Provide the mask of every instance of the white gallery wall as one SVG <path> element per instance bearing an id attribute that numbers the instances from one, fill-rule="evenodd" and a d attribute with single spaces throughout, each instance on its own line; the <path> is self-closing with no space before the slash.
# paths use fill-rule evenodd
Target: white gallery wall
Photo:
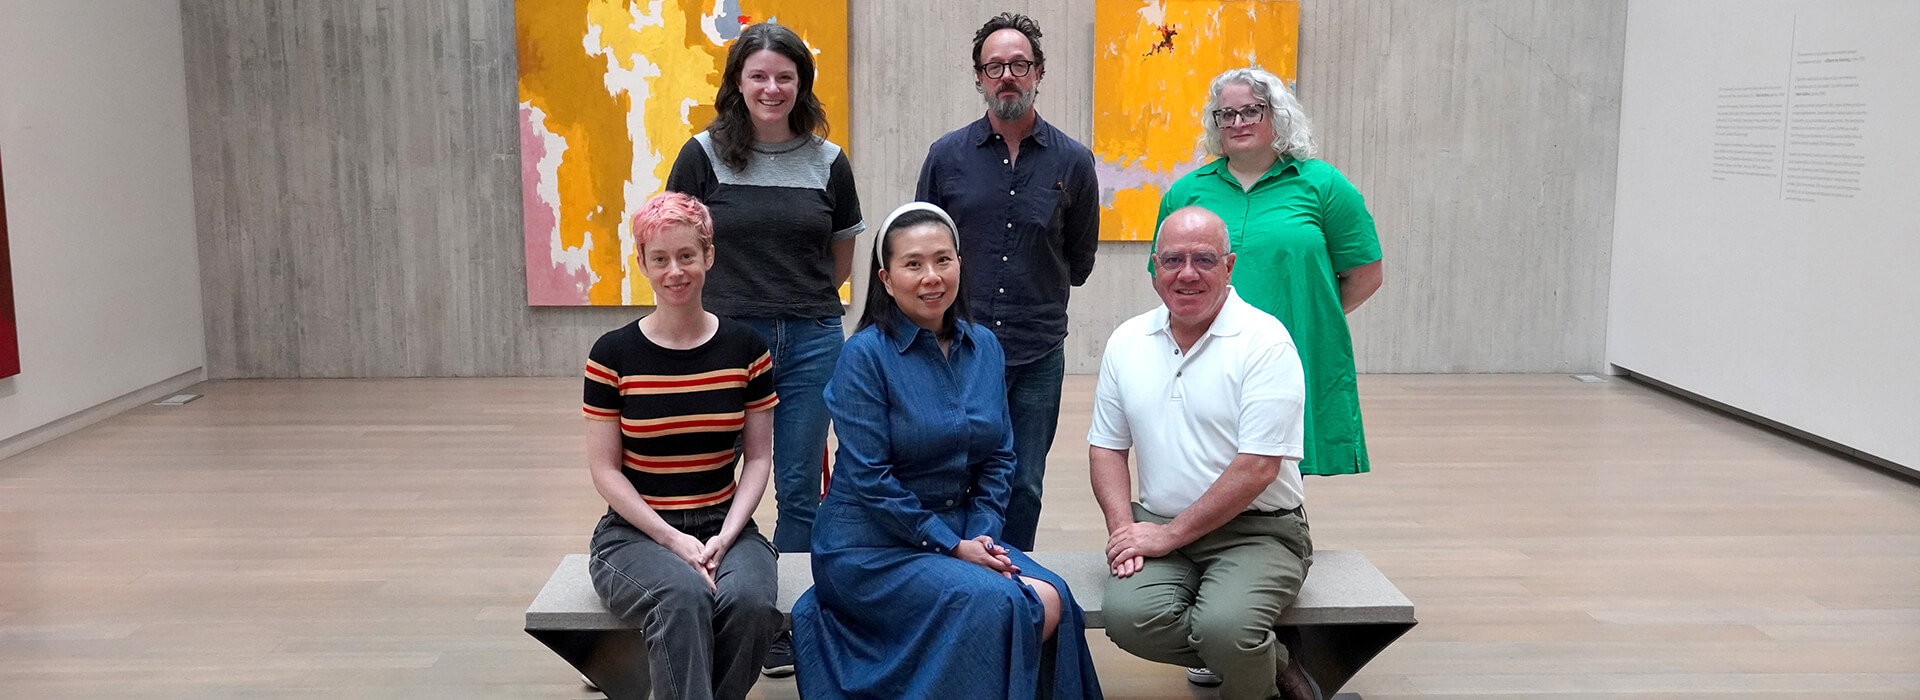
<path id="1" fill-rule="evenodd" d="M 1920 467 L 1920 190 L 1920 4 L 1901 0 L 1717 0 L 1631 3 L 1628 18 L 1607 351 L 1616 366 L 1899 465 Z"/>
<path id="2" fill-rule="evenodd" d="M 118 0 L 111 2 L 0 0 L 0 146 L 22 367 L 21 375 L 0 381 L 0 441 L 203 367 L 205 355 L 185 100 L 183 46 L 177 0 Z"/>

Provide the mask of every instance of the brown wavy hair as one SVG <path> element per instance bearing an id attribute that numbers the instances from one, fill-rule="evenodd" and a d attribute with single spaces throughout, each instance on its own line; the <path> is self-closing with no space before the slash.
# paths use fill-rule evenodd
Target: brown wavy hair
<path id="1" fill-rule="evenodd" d="M 723 76 L 715 101 L 716 115 L 707 129 L 719 159 L 734 171 L 744 171 L 749 167 L 755 140 L 752 119 L 739 85 L 746 58 L 761 50 L 769 50 L 795 62 L 800 87 L 795 96 L 796 101 L 788 117 L 789 128 L 797 135 L 816 134 L 824 138 L 830 130 L 823 106 L 813 91 L 816 69 L 813 55 L 801 37 L 790 28 L 774 23 L 764 22 L 747 27 L 730 45 Z"/>

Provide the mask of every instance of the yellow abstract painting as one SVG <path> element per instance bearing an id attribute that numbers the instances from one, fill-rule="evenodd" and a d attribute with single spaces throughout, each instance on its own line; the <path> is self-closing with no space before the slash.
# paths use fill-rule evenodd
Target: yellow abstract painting
<path id="1" fill-rule="evenodd" d="M 519 0 L 515 5 L 524 229 L 529 305 L 652 305 L 651 291 L 636 263 L 629 229 L 631 216 L 647 198 L 660 191 L 681 146 L 713 119 L 713 102 L 723 73 L 727 43 L 753 22 L 775 21 L 794 29 L 816 54 L 815 90 L 834 129 L 848 130 L 848 3 L 813 0 Z"/>
<path id="2" fill-rule="evenodd" d="M 1151 241 L 1160 197 L 1172 182 L 1208 161 L 1202 146 L 1202 116 L 1211 79 L 1227 69 L 1254 66 L 1272 72 L 1292 87 L 1296 83 L 1299 27 L 1299 4 L 1289 0 L 1096 0 L 1093 145 L 1103 202 L 1101 240 Z"/>

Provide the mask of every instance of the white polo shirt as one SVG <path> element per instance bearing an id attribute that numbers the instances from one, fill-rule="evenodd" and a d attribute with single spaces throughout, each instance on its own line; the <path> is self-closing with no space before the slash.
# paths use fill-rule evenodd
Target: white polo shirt
<path id="1" fill-rule="evenodd" d="M 1275 479 L 1249 506 L 1256 511 L 1290 510 L 1304 503 L 1298 463 L 1303 456 L 1305 390 L 1302 365 L 1288 331 L 1277 319 L 1245 303 L 1230 286 L 1228 297 L 1211 327 L 1186 354 L 1180 352 L 1168 326 L 1169 312 L 1164 305 L 1122 323 L 1110 337 L 1103 356 L 1088 441 L 1096 447 L 1136 451 L 1140 503 L 1150 512 L 1167 517 L 1177 516 L 1211 487 L 1238 453 L 1283 457 L 1283 467 Z"/>

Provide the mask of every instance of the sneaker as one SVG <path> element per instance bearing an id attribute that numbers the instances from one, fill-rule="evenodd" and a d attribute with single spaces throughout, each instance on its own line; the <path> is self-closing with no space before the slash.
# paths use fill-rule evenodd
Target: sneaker
<path id="1" fill-rule="evenodd" d="M 1206 667 L 1188 667 L 1187 672 L 1187 681 L 1196 686 L 1210 688 L 1221 686 L 1222 681 L 1219 676 Z"/>
<path id="2" fill-rule="evenodd" d="M 792 676 L 795 671 L 791 632 L 782 632 L 774 641 L 763 664 L 762 675 L 771 678 L 781 678 Z"/>

